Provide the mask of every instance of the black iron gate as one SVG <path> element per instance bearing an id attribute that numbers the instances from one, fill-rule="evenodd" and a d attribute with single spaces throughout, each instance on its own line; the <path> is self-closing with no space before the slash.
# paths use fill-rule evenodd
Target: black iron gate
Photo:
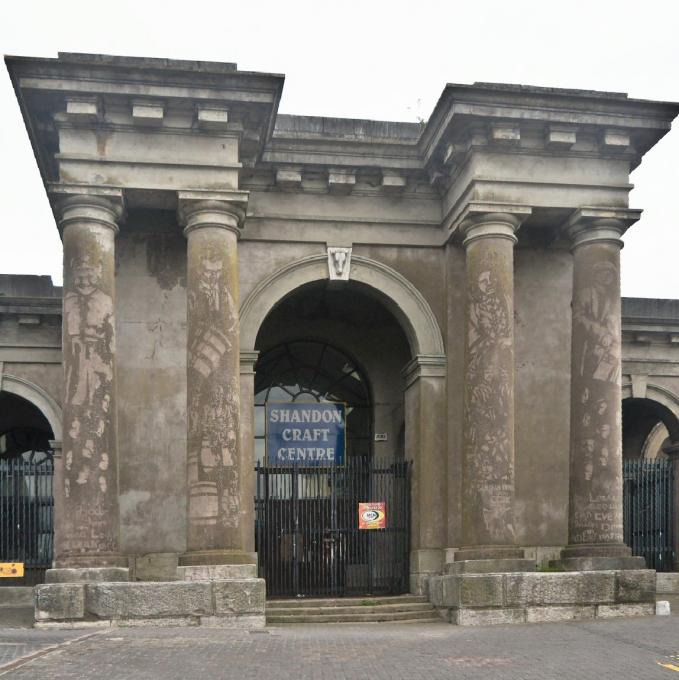
<path id="1" fill-rule="evenodd" d="M 0 459 L 0 562 L 23 562 L 25 566 L 24 585 L 42 582 L 45 570 L 51 566 L 53 549 L 53 496 L 52 492 L 53 470 L 53 459 L 50 452 L 30 451 L 18 456 Z M 13 580 L 4 579 L 6 585 L 18 585 Z"/>
<path id="2" fill-rule="evenodd" d="M 647 567 L 661 571 L 672 571 L 674 562 L 673 529 L 672 525 L 674 504 L 673 491 L 673 465 L 671 461 L 663 459 L 632 459 L 624 461 L 624 535 L 626 544 L 631 548 L 634 555 L 643 556 L 646 560 Z"/>
<path id="3" fill-rule="evenodd" d="M 408 588 L 410 493 L 410 463 L 388 463 L 369 458 L 352 458 L 343 467 L 327 468 L 257 466 L 256 525 L 256 549 L 258 553 L 260 577 L 266 578 L 268 596 L 332 596 L 406 593 Z M 368 502 L 385 502 L 387 528 L 363 530 L 358 528 L 358 504 Z"/>

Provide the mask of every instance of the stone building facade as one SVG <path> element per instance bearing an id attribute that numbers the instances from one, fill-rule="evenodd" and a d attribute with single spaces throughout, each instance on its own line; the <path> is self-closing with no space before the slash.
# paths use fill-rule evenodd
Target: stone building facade
<path id="1" fill-rule="evenodd" d="M 625 94 L 490 84 L 447 85 L 426 124 L 307 117 L 277 114 L 284 76 L 239 71 L 235 65 L 61 53 L 57 59 L 7 57 L 7 63 L 64 246 L 63 318 L 60 325 L 57 297 L 39 292 L 3 311 L 2 388 L 42 405 L 60 451 L 55 479 L 56 569 L 124 569 L 145 555 L 174 556 L 181 568 L 254 563 L 254 463 L 266 457 L 259 431 L 258 372 L 263 357 L 281 346 L 305 342 L 331 346 L 355 361 L 369 387 L 368 432 L 351 444 L 363 454 L 413 462 L 410 556 L 410 590 L 422 593 L 449 562 L 511 572 L 551 557 L 570 569 L 636 566 L 622 538 L 622 398 L 657 399 L 669 424 L 678 411 L 667 353 L 674 349 L 673 312 L 659 318 L 639 301 L 629 300 L 630 320 L 621 337 L 619 274 L 621 236 L 641 215 L 628 207 L 629 173 L 670 128 L 678 105 L 630 99 Z"/>

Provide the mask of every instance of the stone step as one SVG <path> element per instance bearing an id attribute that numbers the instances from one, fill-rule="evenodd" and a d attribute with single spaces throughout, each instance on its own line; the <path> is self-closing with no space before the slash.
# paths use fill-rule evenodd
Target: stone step
<path id="1" fill-rule="evenodd" d="M 338 612 L 333 614 L 311 615 L 292 614 L 284 615 L 266 615 L 267 624 L 281 624 L 320 623 L 356 623 L 379 622 L 417 622 L 439 620 L 433 608 L 417 612 L 384 612 L 357 614 L 347 614 Z"/>
<path id="2" fill-rule="evenodd" d="M 425 602 L 421 603 L 416 602 L 412 603 L 408 603 L 389 604 L 385 604 L 374 606 L 360 605 L 339 607 L 325 606 L 292 608 L 288 607 L 278 607 L 272 606 L 272 603 L 267 603 L 266 611 L 267 616 L 294 615 L 322 615 L 340 613 L 344 615 L 358 614 L 400 612 L 406 614 L 413 612 L 419 613 L 423 611 L 431 612 L 435 611 L 430 603 Z"/>
<path id="3" fill-rule="evenodd" d="M 425 596 L 409 595 L 398 595 L 396 596 L 370 596 L 338 598 L 305 598 L 283 599 L 272 599 L 267 601 L 267 607 L 286 608 L 327 607 L 372 606 L 395 604 L 417 603 L 421 604 L 430 602 Z"/>

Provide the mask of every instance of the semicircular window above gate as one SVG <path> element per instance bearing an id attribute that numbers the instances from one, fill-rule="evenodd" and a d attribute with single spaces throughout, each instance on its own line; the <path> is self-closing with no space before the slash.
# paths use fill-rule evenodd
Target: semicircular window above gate
<path id="1" fill-rule="evenodd" d="M 346 404 L 346 453 L 348 457 L 367 456 L 371 455 L 371 405 L 370 392 L 365 377 L 353 360 L 340 350 L 326 343 L 315 341 L 296 341 L 283 343 L 263 353 L 256 364 L 255 391 L 255 454 L 258 463 L 264 462 L 266 442 L 265 409 L 267 403 L 325 403 L 340 402 Z"/>

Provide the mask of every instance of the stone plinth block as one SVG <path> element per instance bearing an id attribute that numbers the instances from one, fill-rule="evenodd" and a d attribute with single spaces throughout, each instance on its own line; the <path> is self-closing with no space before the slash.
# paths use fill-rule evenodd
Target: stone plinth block
<path id="1" fill-rule="evenodd" d="M 213 581 L 212 588 L 214 599 L 214 610 L 216 615 L 231 614 L 247 614 L 264 615 L 266 594 L 264 579 L 254 579 L 248 579 L 221 581 Z"/>
<path id="2" fill-rule="evenodd" d="M 597 618 L 617 618 L 622 617 L 653 616 L 655 613 L 655 603 L 638 603 L 636 604 L 625 604 L 603 605 L 598 606 L 596 614 Z"/>
<path id="3" fill-rule="evenodd" d="M 166 617 L 209 614 L 213 612 L 211 584 L 207 582 L 197 582 L 141 583 L 107 583 L 86 585 L 86 612 L 99 618 L 116 619 Z"/>
<path id="4" fill-rule="evenodd" d="M 615 572 L 591 572 L 589 573 L 539 573 L 505 574 L 506 589 L 505 606 L 538 606 L 568 604 L 580 605 L 615 602 Z"/>
<path id="5" fill-rule="evenodd" d="M 454 574 L 474 573 L 481 574 L 511 572 L 530 572 L 535 571 L 535 561 L 531 559 L 509 558 L 504 559 L 492 559 L 468 560 L 446 563 L 445 568 L 447 574 Z"/>
<path id="6" fill-rule="evenodd" d="M 657 593 L 679 593 L 679 573 L 674 572 L 662 573 L 660 572 L 656 574 L 656 587 Z"/>
<path id="7" fill-rule="evenodd" d="M 488 625 L 498 623 L 557 621 L 651 615 L 655 605 L 655 573 L 651 570 L 622 570 L 616 571 L 562 572 L 558 573 L 524 572 L 481 574 L 464 573 L 430 577 L 430 600 L 434 606 L 454 623 L 461 625 Z"/>
<path id="8" fill-rule="evenodd" d="M 550 566 L 556 567 L 565 571 L 575 571 L 579 572 L 603 570 L 621 570 L 625 569 L 634 570 L 640 570 L 645 568 L 645 561 L 643 557 L 622 556 L 614 557 L 594 557 L 570 557 L 550 562 Z"/>
<path id="9" fill-rule="evenodd" d="M 134 560 L 134 580 L 141 581 L 159 581 L 163 582 L 177 580 L 178 553 L 151 553 L 144 555 L 139 555 Z"/>
<path id="10" fill-rule="evenodd" d="M 468 608 L 462 608 L 451 612 L 451 623 L 464 626 L 487 625 L 499 625 L 525 622 L 525 609 L 520 609 Z"/>
<path id="11" fill-rule="evenodd" d="M 35 621 L 58 620 L 67 620 L 80 619 L 84 617 L 85 597 L 84 584 L 66 583 L 37 585 L 35 589 Z"/>
<path id="12" fill-rule="evenodd" d="M 129 582 L 130 578 L 129 569 L 121 567 L 103 567 L 99 568 L 62 568 L 48 569 L 45 574 L 45 579 L 46 583 L 67 583 L 90 582 Z"/>
<path id="13" fill-rule="evenodd" d="M 177 576 L 179 580 L 188 581 L 209 581 L 239 579 L 248 579 L 257 578 L 257 564 L 226 564 L 220 565 L 182 566 L 177 568 Z"/>
<path id="14" fill-rule="evenodd" d="M 655 602 L 656 590 L 656 575 L 654 570 L 643 569 L 645 570 L 626 570 L 617 572 L 616 577 L 617 589 L 615 601 L 619 603 L 651 603 Z"/>
<path id="15" fill-rule="evenodd" d="M 432 576 L 429 580 L 429 601 L 436 607 L 442 608 L 446 606 L 443 601 L 443 576 Z"/>

